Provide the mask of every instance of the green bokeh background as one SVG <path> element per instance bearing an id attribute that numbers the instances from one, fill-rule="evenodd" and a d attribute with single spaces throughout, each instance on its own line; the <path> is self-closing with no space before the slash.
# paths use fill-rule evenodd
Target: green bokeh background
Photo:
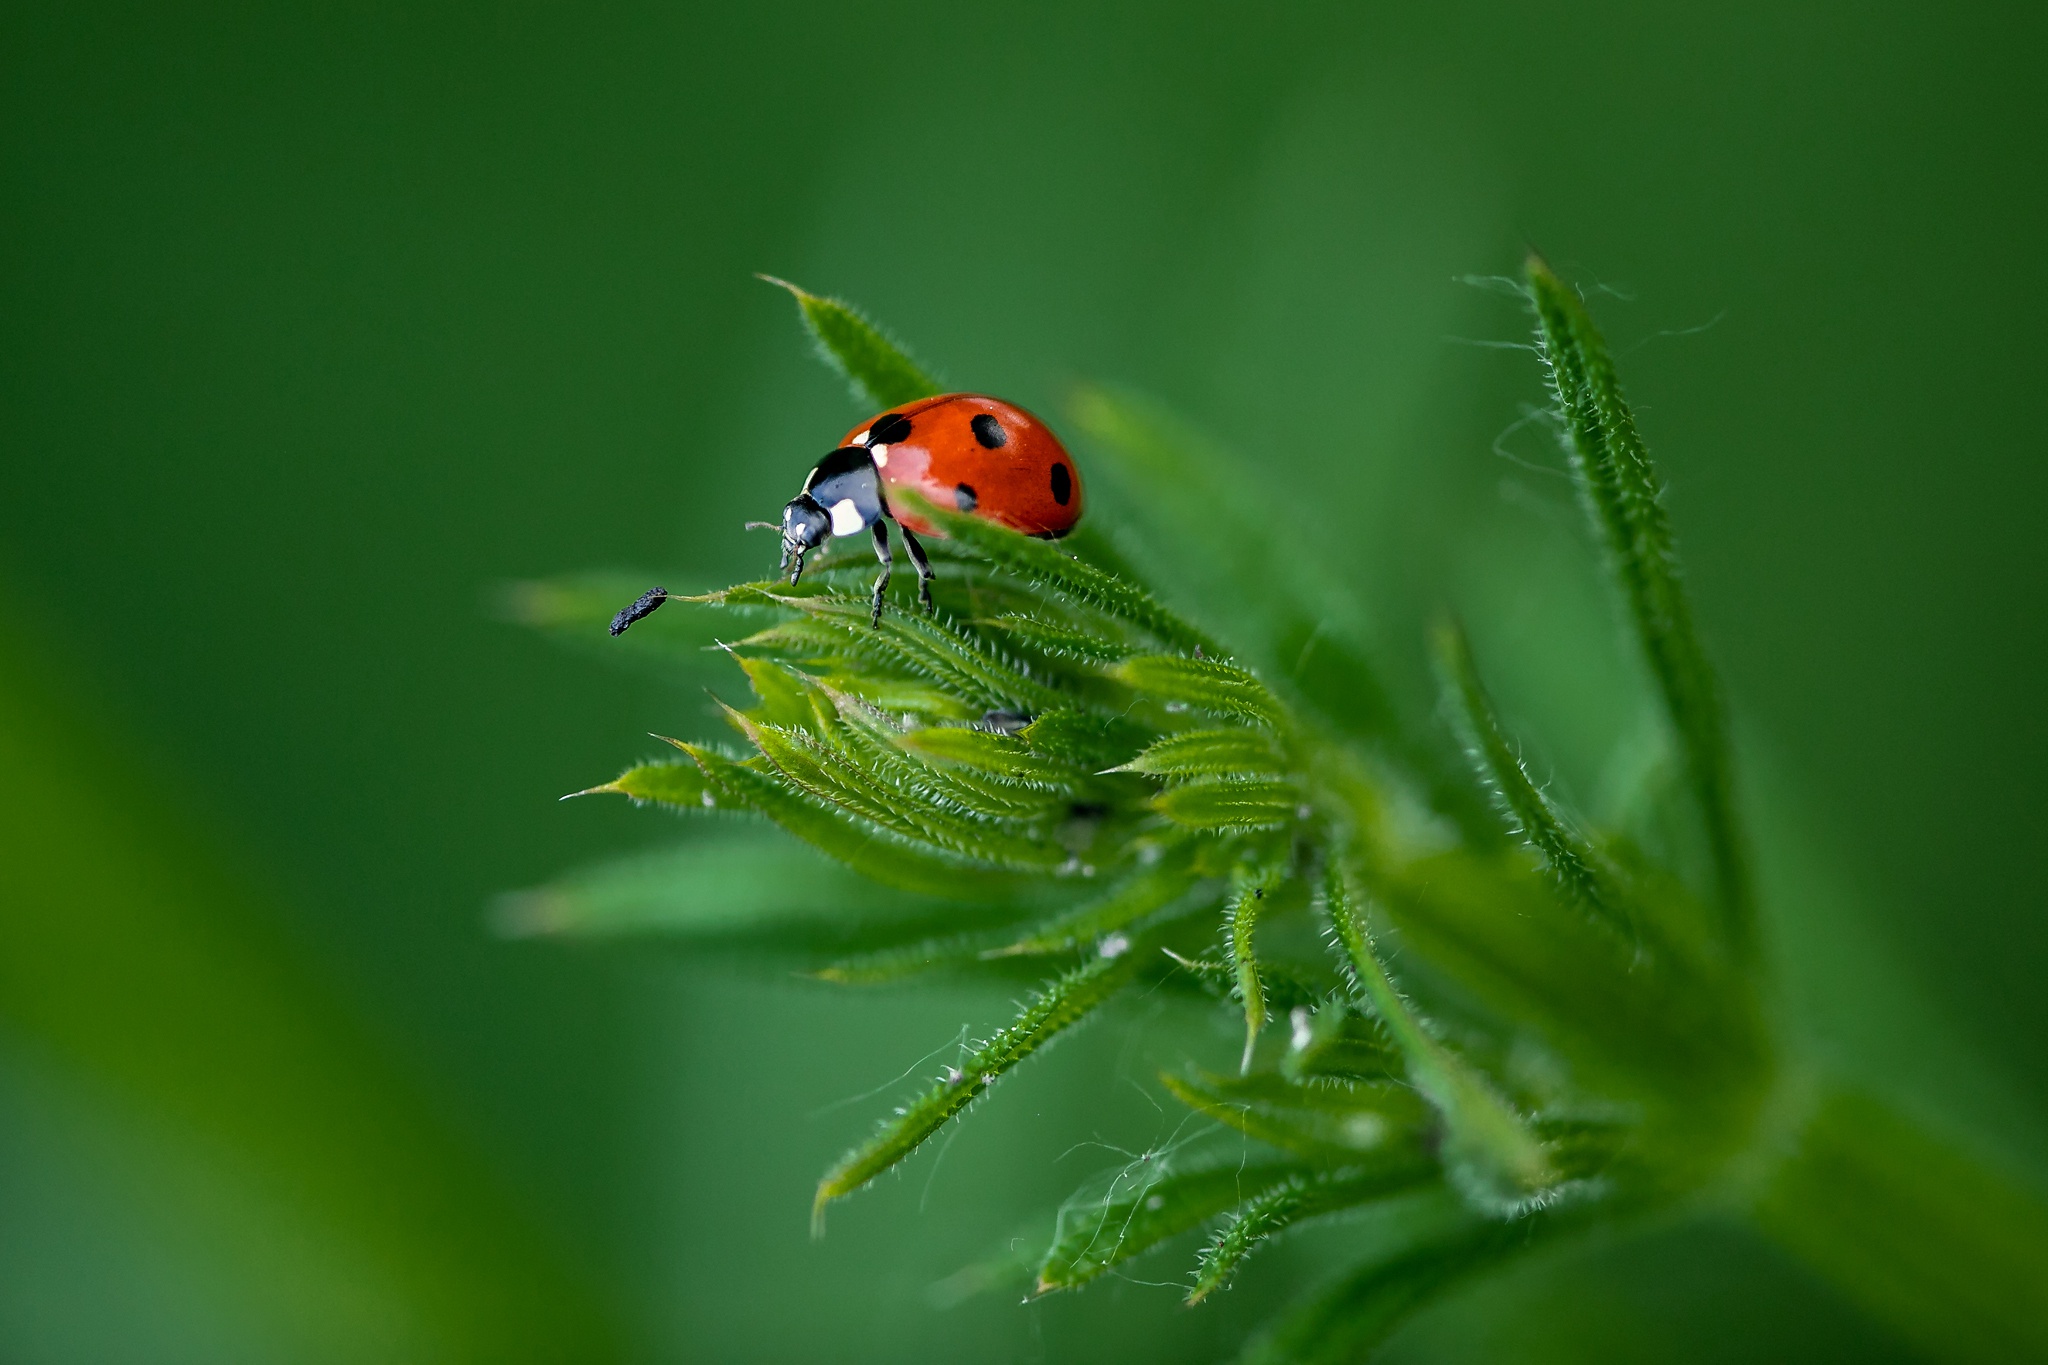
<path id="1" fill-rule="evenodd" d="M 1470 615 L 1502 695 L 1563 791 L 1596 805 L 1608 749 L 1641 721 L 1582 533 L 1534 431 L 1507 432 L 1540 390 L 1515 302 L 1457 277 L 1511 272 L 1530 243 L 1593 291 L 1667 474 L 1704 626 L 1727 673 L 1758 795 L 1789 1009 L 1821 1050 L 2022 1169 L 2048 1165 L 2048 923 L 2043 923 L 2045 451 L 2048 22 L 2039 6 L 1227 5 L 569 7 L 35 7 L 0 16 L 0 1278 L 0 1357 L 25 1361 L 1211 1359 L 1343 1234 L 1291 1244 L 1201 1313 L 1131 1282 L 1026 1308 L 1004 1294 L 941 1307 L 929 1289 L 1113 1157 L 1073 1143 L 1147 1144 L 1161 1125 L 1130 1081 L 1174 1054 L 1111 1022 L 1020 1074 L 947 1151 L 843 1209 L 819 1244 L 805 1230 L 810 1182 L 892 1093 L 841 1107 L 1006 1002 L 974 991 L 844 996 L 671 951 L 498 941 L 485 928 L 490 897 L 602 855 L 675 839 L 671 822 L 615 804 L 553 802 L 649 750 L 643 732 L 711 729 L 696 685 L 601 668 L 492 619 L 496 584 L 588 565 L 647 566 L 679 582 L 750 576 L 773 551 L 740 523 L 772 512 L 855 413 L 755 269 L 860 301 L 955 382 L 1056 412 L 1077 379 L 1115 379 L 1159 394 L 1243 453 L 1372 606 L 1393 669 L 1416 687 L 1419 623 L 1442 602 Z M 1733 1227 L 1705 1220 L 1547 1261 L 1424 1316 L 1392 1348 L 1400 1360 L 1881 1359 L 1896 1351 L 1817 1284 Z"/>

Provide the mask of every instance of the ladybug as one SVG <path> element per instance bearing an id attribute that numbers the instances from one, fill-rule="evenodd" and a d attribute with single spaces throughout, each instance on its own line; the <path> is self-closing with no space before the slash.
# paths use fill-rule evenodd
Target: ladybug
<path id="1" fill-rule="evenodd" d="M 1074 463 L 1054 433 L 1033 414 L 1001 400 L 978 394 L 946 394 L 899 405 L 853 429 L 809 474 L 801 492 L 785 506 L 780 524 L 752 523 L 782 532 L 782 564 L 794 585 L 800 578 L 806 555 L 829 537 L 848 537 L 870 528 L 882 571 L 874 585 L 872 622 L 878 624 L 893 565 L 887 523 L 896 521 L 919 579 L 919 600 L 929 611 L 932 570 L 917 534 L 943 536 L 930 522 L 891 496 L 912 489 L 936 507 L 949 507 L 1039 538 L 1059 539 L 1075 528 L 1083 509 L 1083 491 Z"/>

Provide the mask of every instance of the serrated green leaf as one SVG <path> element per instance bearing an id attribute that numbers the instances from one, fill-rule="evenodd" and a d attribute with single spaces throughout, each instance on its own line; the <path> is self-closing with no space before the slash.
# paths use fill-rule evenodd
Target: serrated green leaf
<path id="1" fill-rule="evenodd" d="M 1175 707 L 1190 708 L 1275 729 L 1280 727 L 1285 713 L 1277 700 L 1255 675 L 1237 666 L 1212 659 L 1199 659 L 1170 655 L 1144 655 L 1128 659 L 1109 670 L 1110 675 L 1144 697 Z"/>
<path id="2" fill-rule="evenodd" d="M 1298 1006 L 1294 1017 L 1295 1035 L 1281 1065 L 1283 1074 L 1297 1081 L 1318 1077 L 1381 1078 L 1400 1074 L 1401 1054 L 1382 1025 L 1343 1002 L 1331 1001 L 1312 1011 Z"/>
<path id="3" fill-rule="evenodd" d="M 1024 648 L 1050 659 L 1090 664 L 1113 663 L 1134 653 L 1134 647 L 1122 641 L 1091 633 L 1057 621 L 1026 613 L 1013 613 L 977 619 L 974 625 L 997 632 L 1016 647 Z"/>
<path id="4" fill-rule="evenodd" d="M 1306 1167 L 1290 1162 L 1249 1163 L 1240 1156 L 1190 1169 L 1176 1171 L 1154 1163 L 1134 1177 L 1119 1176 L 1102 1198 L 1067 1205 L 1061 1211 L 1052 1244 L 1038 1270 L 1036 1291 L 1041 1294 L 1082 1285 L 1126 1261 L 1308 1171 Z"/>
<path id="5" fill-rule="evenodd" d="M 910 733 L 860 699 L 831 692 L 831 703 L 837 714 L 825 726 L 827 740 L 838 745 L 856 767 L 872 770 L 885 786 L 914 802 L 928 803 L 948 826 L 969 835 L 986 825 L 1035 837 L 1047 820 L 1065 813 L 1076 788 L 1070 783 L 1064 790 L 1050 783 L 1010 782 L 967 766 L 934 762 L 914 747 L 903 743 Z"/>
<path id="6" fill-rule="evenodd" d="M 787 726 L 803 726 L 811 721 L 814 713 L 811 701 L 814 686 L 810 680 L 789 667 L 774 660 L 735 655 L 735 660 L 744 672 L 760 704 L 751 714 L 759 721 Z"/>
<path id="7" fill-rule="evenodd" d="M 1267 1003 L 1255 948 L 1255 932 L 1267 895 L 1286 878 L 1287 869 L 1284 856 L 1249 868 L 1242 866 L 1233 873 L 1232 891 L 1225 910 L 1225 950 L 1233 977 L 1234 993 L 1244 1009 L 1246 1033 L 1240 1070 L 1249 1072 L 1258 1035 L 1267 1020 Z"/>
<path id="8" fill-rule="evenodd" d="M 788 291 L 797 302 L 802 319 L 816 343 L 820 357 L 847 379 L 856 400 L 875 410 L 891 408 L 939 393 L 939 385 L 905 351 L 855 308 L 840 300 L 812 294 L 786 281 L 765 275 L 761 278 Z"/>
<path id="9" fill-rule="evenodd" d="M 1373 948 L 1354 886 L 1337 858 L 1326 868 L 1322 900 L 1335 936 L 1348 962 L 1359 998 L 1386 1027 L 1404 1056 L 1410 1078 L 1442 1116 L 1446 1132 L 1444 1154 L 1447 1171 L 1470 1198 L 1496 1209 L 1514 1209 L 1555 1179 L 1540 1143 L 1512 1107 L 1477 1070 L 1432 1035 L 1394 985 Z"/>
<path id="10" fill-rule="evenodd" d="M 1312 1008 L 1326 1001 L 1327 988 L 1311 981 L 1285 963 L 1268 961 L 1261 964 L 1261 982 L 1270 1009 L 1280 1011 Z M 1206 993 L 1217 1000 L 1234 1000 L 1236 987 L 1235 973 L 1227 962 L 1203 958 L 1190 958 L 1168 950 L 1167 955 L 1181 974 L 1194 982 Z"/>
<path id="11" fill-rule="evenodd" d="M 678 744 L 701 766 L 719 804 L 753 809 L 797 837 L 873 880 L 905 890 L 957 900 L 1008 899 L 1020 889 L 1019 874 L 982 866 L 896 834 L 893 830 L 859 819 L 843 809 L 823 804 L 783 781 L 702 746 Z"/>
<path id="12" fill-rule="evenodd" d="M 908 1156 L 1010 1069 L 1100 1006 L 1129 980 L 1143 954 L 1135 949 L 1110 957 L 1100 956 L 1051 982 L 1028 1002 L 1015 1022 L 1000 1031 L 963 1063 L 884 1125 L 873 1137 L 846 1155 L 820 1180 L 813 1207 L 814 1227 L 821 1228 L 824 1206 L 855 1191 Z"/>
<path id="13" fill-rule="evenodd" d="M 1374 1165 L 1298 1175 L 1247 1202 L 1204 1250 L 1198 1261 L 1195 1281 L 1185 1299 L 1190 1304 L 1198 1303 L 1225 1284 L 1248 1255 L 1274 1236 L 1297 1224 L 1419 1188 L 1437 1179 L 1434 1164 L 1415 1154 L 1400 1154 L 1396 1159 Z"/>
<path id="14" fill-rule="evenodd" d="M 1058 707 L 1039 714 L 1018 735 L 1036 751 L 1071 764 L 1083 771 L 1099 772 L 1128 758 L 1144 746 L 1155 732 L 1125 718 L 1092 714 L 1069 707 Z"/>
<path id="15" fill-rule="evenodd" d="M 991 956 L 1029 956 L 1070 951 L 1095 943 L 1108 935 L 1128 929 L 1169 906 L 1195 888 L 1201 879 L 1184 849 L 1169 849 L 1155 866 L 1143 868 L 1107 892 L 1027 929 L 1020 937 L 989 951 Z"/>
<path id="16" fill-rule="evenodd" d="M 1435 653 L 1448 708 L 1455 718 L 1474 770 L 1514 829 L 1543 857 L 1548 873 L 1562 895 L 1626 941 L 1635 942 L 1636 932 L 1628 898 L 1604 859 L 1574 831 L 1530 777 L 1519 756 L 1503 732 L 1478 672 L 1465 634 L 1455 622 L 1445 621 L 1434 632 Z"/>
<path id="17" fill-rule="evenodd" d="M 1021 739 L 976 728 L 932 726 L 900 734 L 897 742 L 904 748 L 925 756 L 976 770 L 1005 781 L 1063 794 L 1073 794 L 1085 774 L 1071 765 L 1043 753 Z"/>
<path id="18" fill-rule="evenodd" d="M 1396 1082 L 1324 1079 L 1302 1084 L 1269 1072 L 1229 1078 L 1198 1072 L 1183 1076 L 1167 1074 L 1161 1081 L 1182 1103 L 1243 1133 L 1308 1159 L 1357 1163 L 1364 1153 L 1407 1149 L 1431 1115 L 1410 1087 Z"/>
<path id="19" fill-rule="evenodd" d="M 867 600 L 835 596 L 791 599 L 789 603 L 808 613 L 814 630 L 844 651 L 841 657 L 874 659 L 914 677 L 931 679 L 982 710 L 1010 710 L 1032 713 L 1060 706 L 1065 699 L 1060 692 L 1030 677 L 985 642 L 944 621 L 921 614 L 885 613 L 879 625 L 871 625 Z"/>
<path id="20" fill-rule="evenodd" d="M 871 672 L 833 671 L 821 676 L 820 681 L 834 690 L 860 699 L 880 711 L 899 717 L 914 717 L 926 723 L 938 723 L 975 719 L 980 713 L 968 703 L 931 684 Z"/>
<path id="21" fill-rule="evenodd" d="M 949 970 L 986 969 L 989 945 L 1001 941 L 1001 933 L 982 932 L 978 933 L 939 935 L 841 956 L 810 973 L 819 979 L 845 985 L 882 985 Z"/>
<path id="22" fill-rule="evenodd" d="M 613 781 L 570 794 L 576 796 L 615 794 L 627 796 L 637 804 L 656 804 L 685 809 L 714 809 L 718 802 L 699 765 L 691 760 L 649 762 L 630 768 Z"/>
<path id="23" fill-rule="evenodd" d="M 905 507 L 931 522 L 945 535 L 975 549 L 1000 569 L 1116 620 L 1122 621 L 1175 648 L 1221 653 L 1218 645 L 1200 630 L 1167 609 L 1143 589 L 1058 549 L 1052 542 L 1027 536 L 984 519 L 937 507 L 914 493 L 902 495 Z"/>
<path id="24" fill-rule="evenodd" d="M 1224 776 L 1246 778 L 1279 776 L 1285 768 L 1270 736 L 1259 731 L 1236 727 L 1187 731 L 1162 737 L 1135 758 L 1111 771 L 1126 771 L 1166 777 Z"/>
<path id="25" fill-rule="evenodd" d="M 892 784 L 891 775 L 874 764 L 878 751 L 860 752 L 855 746 L 795 729 L 756 723 L 737 712 L 727 713 L 782 776 L 814 798 L 912 842 L 922 841 L 937 850 L 993 867 L 1042 872 L 1067 864 L 1072 855 L 1058 844 L 1021 834 L 990 820 L 977 820 L 929 800 L 916 799 L 929 793 L 906 792 Z"/>
<path id="26" fill-rule="evenodd" d="M 1302 796 L 1291 784 L 1280 781 L 1205 780 L 1170 788 L 1152 797 L 1151 806 L 1178 824 L 1196 830 L 1244 830 L 1279 829 L 1301 817 Z"/>
<path id="27" fill-rule="evenodd" d="M 1663 485 L 1641 439 L 1605 343 L 1579 296 L 1534 254 L 1527 261 L 1526 276 L 1542 348 L 1569 439 L 1572 468 L 1628 605 L 1630 617 L 1680 743 L 1714 857 L 1727 939 L 1743 953 L 1753 947 L 1754 909 L 1744 838 L 1738 823 L 1724 707 L 1719 682 L 1697 633 L 1663 499 Z"/>

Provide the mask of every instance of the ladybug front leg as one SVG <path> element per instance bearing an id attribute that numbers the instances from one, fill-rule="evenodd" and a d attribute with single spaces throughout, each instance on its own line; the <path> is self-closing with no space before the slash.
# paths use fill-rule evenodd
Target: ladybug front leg
<path id="1" fill-rule="evenodd" d="M 899 528 L 909 555 L 917 572 L 919 580 L 918 591 L 920 603 L 927 612 L 936 611 L 930 587 L 934 574 L 923 546 L 909 528 L 899 523 Z"/>
<path id="2" fill-rule="evenodd" d="M 889 539 L 886 519 L 877 519 L 873 524 L 872 528 L 876 552 L 883 568 L 873 587 L 871 625 L 878 628 L 884 602 L 884 595 L 891 580 L 893 565 L 893 558 Z"/>

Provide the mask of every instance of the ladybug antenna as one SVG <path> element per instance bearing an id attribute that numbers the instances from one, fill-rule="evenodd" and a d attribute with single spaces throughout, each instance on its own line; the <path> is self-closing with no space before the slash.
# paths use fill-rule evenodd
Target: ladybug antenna
<path id="1" fill-rule="evenodd" d="M 744 529 L 767 529 L 779 532 L 782 528 L 779 523 L 760 521 L 750 521 L 745 524 Z"/>

